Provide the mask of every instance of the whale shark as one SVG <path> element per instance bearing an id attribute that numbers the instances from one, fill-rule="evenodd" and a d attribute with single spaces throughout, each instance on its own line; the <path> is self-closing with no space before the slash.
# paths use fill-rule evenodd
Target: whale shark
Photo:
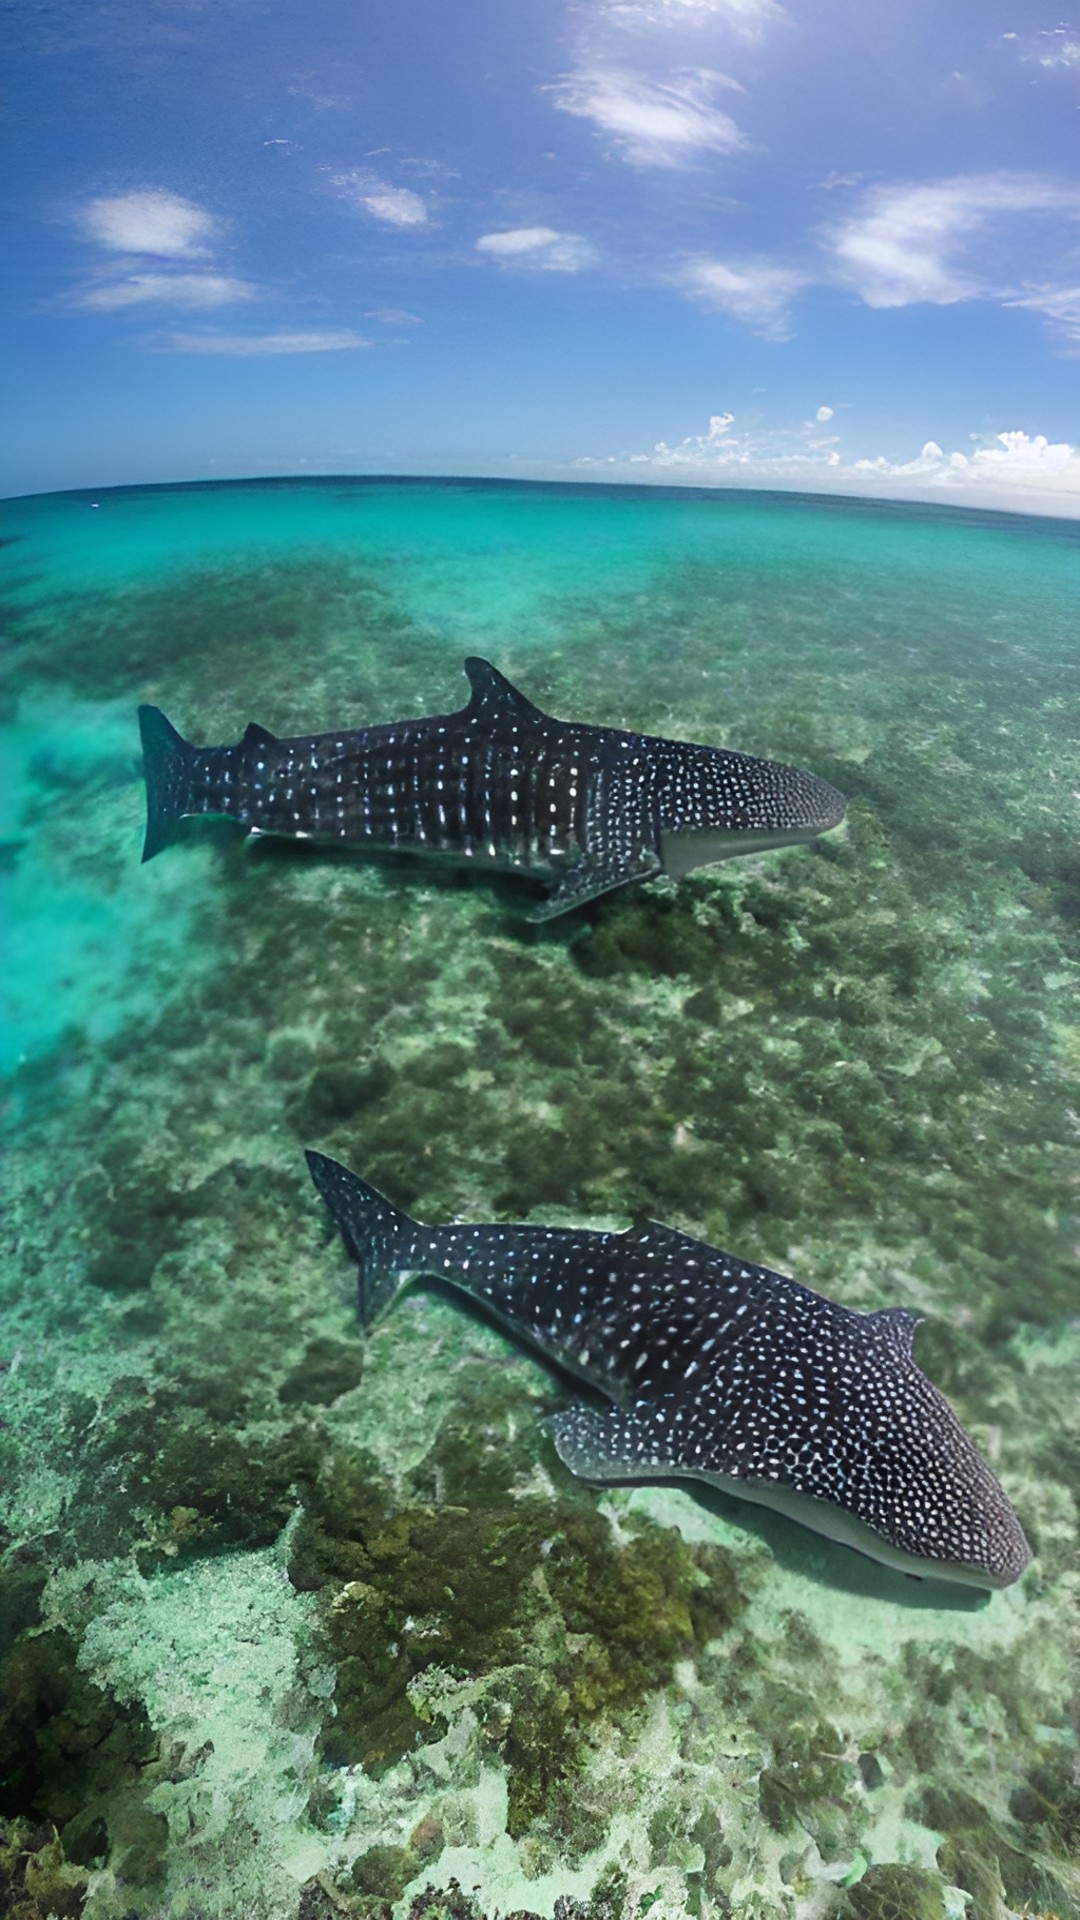
<path id="1" fill-rule="evenodd" d="M 252 721 L 236 745 L 199 747 L 187 742 L 158 707 L 139 707 L 147 793 L 144 862 L 162 850 L 181 816 L 227 816 L 246 826 L 248 833 L 441 855 L 453 861 L 521 871 L 550 889 L 531 917 L 543 921 L 627 883 L 665 872 L 674 877 L 743 853 L 810 841 L 841 822 L 847 802 L 827 781 L 787 765 L 720 748 L 555 719 L 538 709 L 491 663 L 473 656 L 464 662 L 472 698 L 457 712 L 351 730 L 280 739 Z"/>
<path id="2" fill-rule="evenodd" d="M 1014 1583 L 1032 1558 L 1021 1524 L 1003 1489 L 941 1394 L 919 1368 L 911 1351 L 917 1317 L 902 1307 L 861 1313 L 830 1301 L 794 1280 L 651 1221 L 624 1232 L 580 1231 L 520 1225 L 423 1226 L 334 1159 L 309 1150 L 309 1171 L 358 1269 L 360 1323 L 369 1328 L 408 1282 L 428 1276 L 462 1290 L 511 1331 L 607 1398 L 606 1409 L 579 1404 L 555 1415 L 550 1424 L 561 1461 L 576 1476 L 599 1482 L 689 1477 L 776 1510 L 894 1570 L 993 1590 Z"/>

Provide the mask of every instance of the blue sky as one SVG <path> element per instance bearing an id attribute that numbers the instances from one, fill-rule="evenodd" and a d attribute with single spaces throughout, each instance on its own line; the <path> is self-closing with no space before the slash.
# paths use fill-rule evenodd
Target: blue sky
<path id="1" fill-rule="evenodd" d="M 284 472 L 380 471 L 481 473 L 830 488 L 1080 514 L 1080 24 L 1025 0 L 353 0 L 104 0 L 54 0 L 48 7 L 5 6 L 8 71 L 2 491 Z"/>

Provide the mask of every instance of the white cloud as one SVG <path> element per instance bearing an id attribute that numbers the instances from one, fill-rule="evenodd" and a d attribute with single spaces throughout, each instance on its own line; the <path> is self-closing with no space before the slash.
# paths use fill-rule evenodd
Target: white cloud
<path id="1" fill-rule="evenodd" d="M 475 243 L 478 250 L 504 256 L 514 256 L 548 247 L 561 237 L 557 230 L 542 226 L 494 231 L 479 238 Z"/>
<path id="2" fill-rule="evenodd" d="M 971 451 L 946 451 L 936 441 L 928 440 L 915 458 L 893 462 L 882 456 L 844 459 L 835 441 L 812 439 L 810 427 L 772 432 L 733 432 L 733 414 L 713 415 L 704 434 L 688 436 L 672 446 L 660 440 L 649 453 L 626 453 L 604 459 L 587 456 L 574 463 L 575 469 L 607 477 L 625 472 L 625 477 L 642 480 L 642 469 L 651 469 L 657 481 L 760 487 L 772 486 L 890 498 L 941 499 L 974 506 L 1042 512 L 1080 518 L 1080 447 L 1013 429 L 994 436 L 971 436 Z"/>
<path id="3" fill-rule="evenodd" d="M 865 458 L 854 461 L 854 472 L 872 472 L 896 478 L 913 476 L 938 475 L 947 459 L 940 445 L 931 439 L 925 443 L 919 455 L 909 461 L 897 463 L 889 462 L 883 455 L 872 459 Z M 968 466 L 967 455 L 955 453 L 948 457 L 948 463 L 959 472 Z"/>
<path id="4" fill-rule="evenodd" d="M 1080 495 L 1080 449 L 1065 443 L 1051 444 L 1044 435 L 1030 436 L 1022 430 L 1009 430 L 992 437 L 971 436 L 978 443 L 972 455 L 957 451 L 947 455 L 935 441 L 927 441 L 918 457 L 906 463 L 890 463 L 880 456 L 874 460 L 860 460 L 855 463 L 856 470 L 880 472 L 894 477 L 925 473 L 940 478 L 973 473 L 981 479 L 994 478 L 1015 480 L 1018 475 L 1045 484 L 1066 479 Z"/>
<path id="5" fill-rule="evenodd" d="M 170 191 L 149 189 L 116 196 L 97 197 L 84 205 L 79 214 L 88 236 L 109 249 L 181 259 L 204 257 L 209 249 L 204 243 L 216 237 L 217 224 L 213 217 L 191 202 Z"/>
<path id="6" fill-rule="evenodd" d="M 807 279 L 800 271 L 762 261 L 731 264 L 716 261 L 698 260 L 688 264 L 675 278 L 678 285 L 702 303 L 744 322 L 766 337 L 778 341 L 790 337 L 789 310 L 793 297 Z"/>
<path id="7" fill-rule="evenodd" d="M 603 0 L 597 11 L 615 26 L 635 31 L 655 26 L 709 25 L 720 24 L 727 27 L 740 39 L 755 41 L 763 37 L 764 30 L 787 18 L 784 9 L 774 0 Z"/>
<path id="8" fill-rule="evenodd" d="M 172 263 L 206 260 L 213 250 L 207 243 L 217 239 L 219 225 L 209 213 L 177 194 L 165 190 L 145 189 L 122 195 L 97 197 L 80 208 L 80 218 L 87 236 L 107 249 L 128 255 L 127 267 L 139 264 L 130 255 L 153 256 L 165 263 L 162 270 L 132 271 L 115 278 L 119 262 L 70 296 L 73 305 L 91 311 L 112 312 L 155 303 L 183 309 L 209 309 L 251 299 L 257 290 L 250 282 L 206 268 L 178 272 Z"/>
<path id="9" fill-rule="evenodd" d="M 476 250 L 498 260 L 549 270 L 568 272 L 577 271 L 592 259 L 592 250 L 581 236 L 544 226 L 535 226 L 496 231 L 481 236 L 475 243 Z"/>
<path id="10" fill-rule="evenodd" d="M 1051 444 L 1042 434 L 1030 438 L 1022 429 L 999 433 L 993 442 L 986 437 L 971 458 L 980 471 L 1015 472 L 1023 471 L 1042 476 L 1052 473 L 1072 479 L 1074 485 L 1080 488 L 1080 447 L 1073 447 L 1066 443 Z"/>
<path id="11" fill-rule="evenodd" d="M 1016 32 L 1002 34 L 1002 40 L 1013 43 L 1012 50 L 1023 64 L 1036 65 L 1049 70 L 1080 67 L 1080 37 L 1065 24 L 1054 28 L 1044 29 L 1023 38 Z"/>
<path id="12" fill-rule="evenodd" d="M 391 325 L 424 325 L 422 318 L 406 310 L 391 308 L 382 308 L 365 312 L 364 317 L 374 320 L 382 324 Z"/>
<path id="13" fill-rule="evenodd" d="M 1006 299 L 1005 305 L 1030 309 L 1045 315 L 1066 338 L 1080 345 L 1080 286 L 1054 288 L 1048 285 L 1030 286 Z"/>
<path id="14" fill-rule="evenodd" d="M 423 198 L 411 189 L 394 186 L 363 170 L 354 170 L 344 174 L 330 175 L 332 183 L 341 190 L 344 199 L 383 223 L 400 228 L 419 227 L 427 224 L 429 218 L 427 206 Z"/>
<path id="15" fill-rule="evenodd" d="M 259 357 L 341 351 L 368 347 L 371 343 L 351 330 L 305 332 L 278 332 L 256 335 L 197 334 L 178 332 L 160 335 L 150 343 L 156 351 L 175 353 L 237 357 Z"/>
<path id="16" fill-rule="evenodd" d="M 374 217 L 392 226 L 407 227 L 425 224 L 428 218 L 427 209 L 421 197 L 412 190 L 387 186 L 363 196 L 363 203 Z"/>
<path id="17" fill-rule="evenodd" d="M 159 303 L 188 308 L 206 308 L 224 305 L 253 297 L 256 289 L 248 283 L 231 277 L 208 273 L 175 274 L 148 273 L 132 275 L 122 280 L 88 287 L 74 297 L 77 305 L 96 311 L 114 311 L 142 304 Z"/>
<path id="18" fill-rule="evenodd" d="M 1043 435 L 1030 436 L 1023 430 L 1009 430 L 992 437 L 972 435 L 976 450 L 970 454 L 957 450 L 947 454 L 938 443 L 929 440 L 915 459 L 895 464 L 882 458 L 856 460 L 852 472 L 890 481 L 916 481 L 928 492 L 981 498 L 980 504 L 994 505 L 1007 495 L 1011 504 L 1027 505 L 1027 497 L 1043 499 L 1045 509 L 1080 516 L 1080 446 L 1051 442 Z"/>
<path id="19" fill-rule="evenodd" d="M 807 466 L 825 471 L 839 464 L 840 456 L 834 451 L 809 452 L 806 427 L 778 434 L 732 433 L 735 416 L 730 412 L 711 416 L 706 433 L 688 436 L 671 447 L 664 440 L 656 443 L 650 454 L 629 455 L 631 465 L 647 464 L 670 471 L 689 470 L 686 477 L 715 475 L 721 481 L 753 476 L 761 470 L 780 477 L 804 476 Z"/>
<path id="20" fill-rule="evenodd" d="M 578 71 L 546 89 L 560 110 L 591 120 L 601 132 L 612 135 L 626 160 L 637 166 L 675 166 L 688 164 L 708 152 L 731 152 L 749 144 L 734 120 L 713 105 L 713 96 L 719 88 L 740 89 L 737 82 L 708 69 L 680 69 L 661 80 L 618 69 L 596 68 Z"/>
<path id="21" fill-rule="evenodd" d="M 1080 41 L 1061 39 L 1056 46 L 1047 48 L 1037 56 L 1039 64 L 1050 69 L 1059 67 L 1070 68 L 1080 66 Z"/>
<path id="22" fill-rule="evenodd" d="M 982 235 L 988 223 L 1022 213 L 1080 212 L 1080 190 L 1033 175 L 1002 173 L 959 176 L 948 180 L 879 186 L 864 195 L 859 209 L 825 238 L 837 262 L 839 273 L 871 308 L 892 308 L 919 302 L 946 304 L 992 295 L 1009 276 L 1003 266 L 1004 248 L 1000 232 L 982 259 L 970 258 L 970 241 Z"/>

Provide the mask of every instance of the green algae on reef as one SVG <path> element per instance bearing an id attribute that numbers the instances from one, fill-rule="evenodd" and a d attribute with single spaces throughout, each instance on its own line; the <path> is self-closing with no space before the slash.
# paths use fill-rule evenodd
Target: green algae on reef
<path id="1" fill-rule="evenodd" d="M 231 553 L 168 574 L 20 589 L 4 671 L 13 800 L 1 883 L 27 929 L 9 1074 L 0 1433 L 0 1895 L 23 1920 L 224 1915 L 577 1920 L 835 1920 L 1080 1912 L 1075 1674 L 1080 1427 L 1077 1422 L 1076 874 L 1066 808 L 1076 787 L 1075 551 L 1005 533 L 793 520 L 740 506 L 744 556 L 716 514 L 642 504 L 608 574 L 556 556 L 561 500 L 410 498 L 409 519 L 376 490 L 348 506 L 349 551 Z M 734 1501 L 665 1487 L 591 1491 L 563 1474 L 541 1424 L 565 1391 L 556 1376 L 435 1291 L 412 1298 L 365 1344 L 357 1338 L 347 1270 L 302 1172 L 303 1145 L 337 1154 L 419 1214 L 615 1225 L 644 1212 L 778 1267 L 859 1308 L 903 1304 L 926 1316 L 915 1350 L 1005 1481 L 1040 1556 L 1017 1590 L 984 1603 L 900 1580 Z M 284 850 L 249 855 L 223 832 L 138 869 L 142 798 L 131 709 L 146 697 L 228 731 L 249 716 L 280 730 L 452 704 L 463 654 L 477 642 L 555 711 L 742 746 L 813 767 L 853 796 L 839 842 L 651 888 L 537 933 L 522 927 L 513 889 Z"/>
<path id="2" fill-rule="evenodd" d="M 369 1456 L 330 1456 L 293 1538 L 291 1573 L 294 1584 L 323 1593 L 323 1628 L 338 1676 L 335 1718 L 323 1732 L 324 1751 L 334 1765 L 360 1764 L 375 1773 L 448 1731 L 445 1718 L 415 1681 L 434 1670 L 462 1680 L 494 1675 L 493 1683 L 471 1696 L 487 1752 L 501 1755 L 507 1771 L 507 1832 L 519 1840 L 541 1816 L 572 1860 L 603 1845 L 603 1818 L 581 1804 L 582 1747 L 598 1719 L 630 1710 L 671 1679 L 676 1662 L 724 1631 L 745 1605 L 728 1556 L 717 1548 L 686 1549 L 675 1531 L 639 1522 L 620 1546 L 592 1503 L 512 1492 L 505 1450 L 499 1449 L 497 1482 L 478 1488 L 471 1472 L 455 1487 L 452 1460 L 484 1453 L 484 1437 L 512 1423 L 507 1397 L 496 1393 L 472 1403 L 465 1428 L 457 1412 L 448 1449 L 439 1442 L 409 1478 L 415 1487 L 438 1489 L 439 1499 L 395 1499 Z"/>

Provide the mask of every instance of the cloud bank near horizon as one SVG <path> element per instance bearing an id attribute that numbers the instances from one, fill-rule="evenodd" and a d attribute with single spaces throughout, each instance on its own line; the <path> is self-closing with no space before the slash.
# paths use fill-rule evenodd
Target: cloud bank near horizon
<path id="1" fill-rule="evenodd" d="M 947 451 L 934 440 L 926 441 L 916 456 L 895 462 L 882 457 L 844 457 L 836 434 L 821 436 L 819 427 L 832 421 L 834 409 L 822 404 L 812 418 L 781 434 L 750 429 L 734 433 L 735 417 L 731 412 L 711 416 L 705 431 L 674 443 L 658 442 L 648 451 L 605 456 L 579 456 L 574 469 L 588 474 L 699 485 L 791 486 L 806 490 L 949 499 L 975 505 L 1024 505 L 1033 510 L 1080 516 L 1080 446 L 1015 429 L 990 436 L 971 434 L 968 451 Z"/>

